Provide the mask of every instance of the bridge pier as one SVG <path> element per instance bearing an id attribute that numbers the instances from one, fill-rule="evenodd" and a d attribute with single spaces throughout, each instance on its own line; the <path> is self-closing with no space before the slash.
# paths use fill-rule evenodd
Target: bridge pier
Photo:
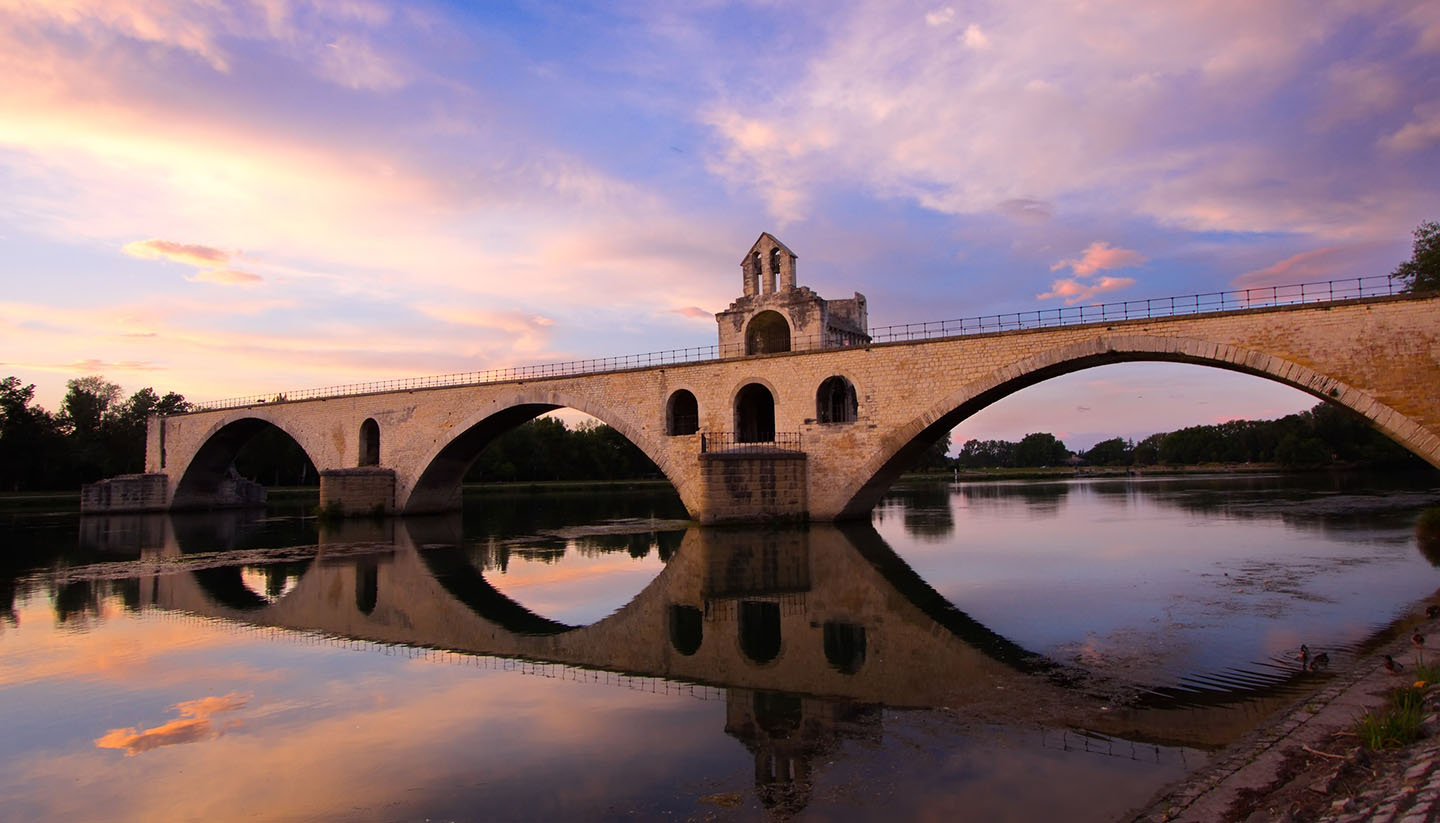
<path id="1" fill-rule="evenodd" d="M 392 468 L 372 467 L 324 470 L 320 472 L 319 507 L 324 513 L 342 516 L 369 515 L 392 515 L 396 513 L 395 499 L 396 473 Z"/>
<path id="2" fill-rule="evenodd" d="M 808 455 L 798 451 L 759 451 L 741 450 L 732 452 L 705 452 L 700 455 L 703 490 L 703 509 L 697 514 L 701 523 L 787 521 L 808 519 Z"/>

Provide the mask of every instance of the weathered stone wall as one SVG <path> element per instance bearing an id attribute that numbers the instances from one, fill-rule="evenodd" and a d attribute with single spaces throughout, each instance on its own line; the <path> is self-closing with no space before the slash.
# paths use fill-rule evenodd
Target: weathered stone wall
<path id="1" fill-rule="evenodd" d="M 166 484 L 168 480 L 162 473 L 122 475 L 83 485 L 81 491 L 81 513 L 118 512 L 153 512 L 167 510 L 169 503 Z"/>
<path id="2" fill-rule="evenodd" d="M 395 473 L 392 469 L 375 467 L 356 467 L 358 468 L 325 470 L 320 473 L 319 507 L 327 512 L 335 511 L 345 515 L 374 514 L 393 514 L 395 510 Z"/>
<path id="3" fill-rule="evenodd" d="M 801 453 L 743 453 L 737 454 L 707 453 L 701 455 L 704 505 L 699 519 L 706 522 L 781 520 L 790 519 L 802 520 L 808 517 L 807 496 L 806 456 Z"/>
<path id="4" fill-rule="evenodd" d="M 149 471 L 167 475 L 171 498 L 201 446 L 247 420 L 270 421 L 295 437 L 321 471 L 353 467 L 358 463 L 360 425 L 370 416 L 380 425 L 381 466 L 394 469 L 396 509 L 414 511 L 423 500 L 443 500 L 484 440 L 472 433 L 512 425 L 554 407 L 570 406 L 612 425 L 654 459 L 694 516 L 703 520 L 715 499 L 696 435 L 666 436 L 665 405 L 671 393 L 684 388 L 696 395 L 701 433 L 734 431 L 735 396 L 749 383 L 763 384 L 776 397 L 775 430 L 799 433 L 806 457 L 806 505 L 813 520 L 864 514 L 906 462 L 949 428 L 1001 397 L 1045 379 L 1092 366 L 1125 361 L 1170 361 L 1219 367 L 1276 380 L 1357 411 L 1388 436 L 1440 467 L 1440 297 L 1406 297 L 1110 323 L 753 357 L 580 376 L 269 404 L 173 417 L 152 428 Z M 816 393 L 821 382 L 838 374 L 856 386 L 859 413 L 854 423 L 817 424 Z M 154 439 L 164 430 L 168 465 L 159 467 Z"/>

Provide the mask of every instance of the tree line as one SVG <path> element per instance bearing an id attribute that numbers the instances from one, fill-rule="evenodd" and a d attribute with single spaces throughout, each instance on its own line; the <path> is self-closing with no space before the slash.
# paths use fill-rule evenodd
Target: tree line
<path id="1" fill-rule="evenodd" d="M 1051 433 L 1031 433 L 1018 442 L 972 439 L 963 443 L 954 463 L 959 468 L 1024 468 L 1080 464 L 1116 467 L 1132 466 L 1273 463 L 1287 468 L 1304 469 L 1336 465 L 1425 465 L 1422 461 L 1369 425 L 1363 418 L 1344 408 L 1321 402 L 1311 409 L 1275 420 L 1236 420 L 1214 425 L 1201 425 L 1153 434 L 1137 442 L 1118 437 L 1102 441 L 1085 451 L 1073 453 Z"/>
<path id="2" fill-rule="evenodd" d="M 75 489 L 83 483 L 118 474 L 141 472 L 144 466 L 146 420 L 153 414 L 173 414 L 190 408 L 184 397 L 171 391 L 162 396 L 148 386 L 125 398 L 120 387 L 96 375 L 69 380 L 59 411 L 52 413 L 34 404 L 34 384 L 24 385 L 14 376 L 0 380 L 0 491 Z"/>

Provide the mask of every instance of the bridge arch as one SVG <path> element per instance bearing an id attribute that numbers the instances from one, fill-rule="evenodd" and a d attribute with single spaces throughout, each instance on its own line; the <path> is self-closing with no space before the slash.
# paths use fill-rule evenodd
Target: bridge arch
<path id="1" fill-rule="evenodd" d="M 1292 361 L 1252 349 L 1185 338 L 1143 335 L 1123 336 L 1103 336 L 1038 353 L 957 388 L 888 435 L 858 475 L 859 485 L 841 510 L 840 518 L 863 517 L 915 458 L 948 431 L 978 411 L 1017 391 L 1061 375 L 1099 366 L 1127 362 L 1172 362 L 1219 368 L 1273 380 L 1351 410 L 1368 419 L 1374 427 L 1410 451 L 1432 462 L 1425 429 L 1368 393 Z"/>
<path id="2" fill-rule="evenodd" d="M 274 418 L 281 417 L 267 410 L 250 408 L 222 418 L 200 437 L 200 446 L 180 470 L 172 497 L 172 508 L 210 508 L 237 504 L 227 498 L 226 489 L 234 485 L 234 479 L 228 476 L 237 456 L 249 441 L 266 429 L 275 428 L 294 441 L 317 471 L 327 467 L 324 445 L 316 439 L 310 437 L 302 430 L 288 426 Z M 235 495 L 232 487 L 229 495 Z"/>
<path id="3" fill-rule="evenodd" d="M 697 511 L 698 491 L 683 482 L 685 473 L 676 471 L 674 450 L 667 445 L 664 406 L 637 411 L 633 409 L 617 410 L 584 394 L 540 387 L 523 386 L 506 401 L 496 401 L 472 412 L 449 430 L 456 433 L 447 440 L 438 440 L 416 463 L 408 489 L 398 496 L 400 510 L 407 514 L 453 511 L 459 508 L 462 479 L 482 451 L 498 436 L 545 413 L 562 408 L 571 408 L 591 416 L 612 427 L 649 457 L 676 489 L 688 510 Z"/>

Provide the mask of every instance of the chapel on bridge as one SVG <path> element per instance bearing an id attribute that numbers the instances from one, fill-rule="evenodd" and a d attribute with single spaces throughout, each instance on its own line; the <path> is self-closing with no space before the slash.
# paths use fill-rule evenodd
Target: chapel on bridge
<path id="1" fill-rule="evenodd" d="M 741 261 L 743 294 L 716 316 L 719 328 L 719 354 L 723 357 L 863 345 L 870 343 L 866 298 L 856 291 L 852 299 L 825 300 L 809 288 L 796 285 L 796 254 L 767 231 L 761 234 Z"/>

